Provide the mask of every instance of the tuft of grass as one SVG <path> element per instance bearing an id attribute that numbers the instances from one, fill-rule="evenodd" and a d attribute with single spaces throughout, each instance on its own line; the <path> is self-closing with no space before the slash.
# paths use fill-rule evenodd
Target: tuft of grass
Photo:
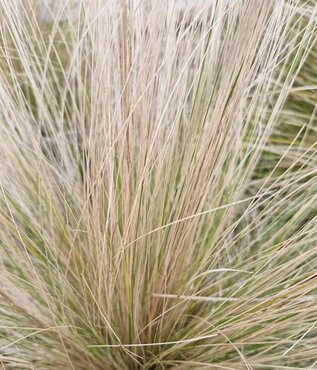
<path id="1" fill-rule="evenodd" d="M 317 369 L 317 269 L 317 119 L 316 110 L 317 68 L 317 0 L 217 0 L 190 2 L 148 0 L 48 1 L 45 7 L 35 0 L 5 0 L 0 3 L 0 365 L 3 370 L 63 370 L 162 370 Z"/>

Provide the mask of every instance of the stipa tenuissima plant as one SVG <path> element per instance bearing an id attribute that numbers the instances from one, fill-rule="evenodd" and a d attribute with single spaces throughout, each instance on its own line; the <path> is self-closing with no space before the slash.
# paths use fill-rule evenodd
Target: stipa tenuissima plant
<path id="1" fill-rule="evenodd" d="M 5 370 L 34 369 L 112 370 L 213 369 L 317 369 L 317 125 L 316 102 L 317 74 L 317 4 L 315 0 L 218 0 L 185 2 L 165 0 L 83 0 L 79 2 L 51 1 L 47 5 L 29 0 L 2 0 L 0 5 L 0 367 Z"/>

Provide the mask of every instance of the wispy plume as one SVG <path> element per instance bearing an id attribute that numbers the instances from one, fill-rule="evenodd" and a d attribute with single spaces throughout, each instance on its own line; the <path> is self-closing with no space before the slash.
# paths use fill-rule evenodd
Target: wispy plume
<path id="1" fill-rule="evenodd" d="M 316 303 L 317 289 L 317 127 L 316 104 L 317 74 L 317 2 L 296 0 L 231 0 L 187 1 L 131 0 L 65 1 L 5 0 L 0 3 L 0 367 L 7 370 L 33 369 L 42 370 L 59 369 L 88 370 L 317 369 Z"/>

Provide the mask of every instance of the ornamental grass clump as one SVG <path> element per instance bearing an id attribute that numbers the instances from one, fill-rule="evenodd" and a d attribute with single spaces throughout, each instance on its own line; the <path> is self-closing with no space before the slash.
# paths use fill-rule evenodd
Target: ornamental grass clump
<path id="1" fill-rule="evenodd" d="M 133 0 L 91 0 L 71 1 L 1 0 L 0 7 L 0 366 L 3 370 L 224 370 L 317 369 L 317 0 L 211 0 L 207 1 Z"/>

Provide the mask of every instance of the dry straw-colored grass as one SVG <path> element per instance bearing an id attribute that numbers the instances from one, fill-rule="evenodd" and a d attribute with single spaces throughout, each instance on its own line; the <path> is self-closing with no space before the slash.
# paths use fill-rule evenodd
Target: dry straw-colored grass
<path id="1" fill-rule="evenodd" d="M 0 6 L 0 367 L 4 370 L 162 370 L 317 369 L 317 117 L 316 113 L 317 65 L 317 0 L 215 0 L 195 2 L 181 8 L 169 0 L 82 0 L 76 8 L 64 1 L 51 2 L 46 11 L 34 0 L 1 0 Z"/>

